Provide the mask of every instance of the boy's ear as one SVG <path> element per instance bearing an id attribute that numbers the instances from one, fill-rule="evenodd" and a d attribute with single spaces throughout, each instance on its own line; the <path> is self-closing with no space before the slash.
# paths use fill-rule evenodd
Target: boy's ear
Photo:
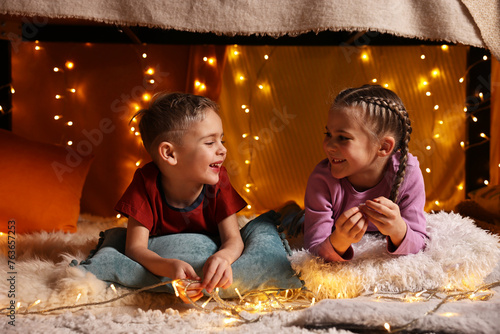
<path id="1" fill-rule="evenodd" d="M 394 149 L 395 145 L 395 141 L 394 137 L 390 136 L 386 136 L 381 139 L 380 146 L 378 153 L 379 157 L 384 157 L 391 154 Z"/>
<path id="2" fill-rule="evenodd" d="M 177 163 L 176 159 L 176 155 L 174 151 L 174 147 L 172 143 L 166 141 L 162 141 L 158 146 L 158 154 L 160 159 L 165 162 L 171 165 L 175 165 Z"/>

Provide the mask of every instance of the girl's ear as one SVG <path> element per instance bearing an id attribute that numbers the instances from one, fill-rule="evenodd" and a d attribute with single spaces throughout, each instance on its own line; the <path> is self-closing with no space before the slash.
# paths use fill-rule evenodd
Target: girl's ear
<path id="1" fill-rule="evenodd" d="M 395 141 L 394 137 L 390 136 L 386 136 L 381 139 L 380 145 L 381 144 L 379 149 L 378 154 L 380 157 L 384 157 L 390 155 L 394 149 L 395 145 Z"/>
<path id="2" fill-rule="evenodd" d="M 165 162 L 171 165 L 175 165 L 177 164 L 176 155 L 174 150 L 174 146 L 170 142 L 164 141 L 158 145 L 158 154 L 160 159 Z"/>

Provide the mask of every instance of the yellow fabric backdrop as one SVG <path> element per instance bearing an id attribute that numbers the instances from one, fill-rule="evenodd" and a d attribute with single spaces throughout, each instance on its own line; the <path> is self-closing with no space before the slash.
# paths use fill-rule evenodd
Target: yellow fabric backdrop
<path id="1" fill-rule="evenodd" d="M 220 101 L 228 151 L 227 165 L 233 183 L 257 212 L 265 210 L 278 208 L 290 199 L 303 206 L 303 198 L 308 176 L 319 161 L 323 159 L 322 144 L 326 115 L 331 101 L 340 90 L 352 86 L 357 86 L 377 80 L 378 84 L 386 85 L 401 96 L 409 112 L 414 129 L 410 144 L 410 151 L 419 158 L 425 181 L 428 202 L 426 210 L 450 210 L 464 198 L 464 151 L 459 144 L 465 137 L 465 83 L 460 83 L 458 79 L 465 75 L 467 46 L 454 46 L 444 49 L 439 46 L 370 47 L 276 46 L 234 46 L 228 47 Z M 249 109 L 248 114 L 242 104 Z"/>

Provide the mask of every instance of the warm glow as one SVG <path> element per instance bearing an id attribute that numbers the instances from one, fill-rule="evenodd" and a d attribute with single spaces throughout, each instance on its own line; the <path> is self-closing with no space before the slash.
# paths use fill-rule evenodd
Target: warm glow
<path id="1" fill-rule="evenodd" d="M 74 67 L 74 63 L 70 61 L 68 61 L 65 63 L 65 67 L 68 69 L 73 69 Z"/>

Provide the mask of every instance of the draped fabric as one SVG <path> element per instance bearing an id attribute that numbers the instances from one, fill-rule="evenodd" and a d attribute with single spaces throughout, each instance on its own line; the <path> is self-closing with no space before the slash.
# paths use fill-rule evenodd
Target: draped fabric
<path id="1" fill-rule="evenodd" d="M 227 52 L 227 58 L 220 101 L 228 151 L 227 165 L 235 186 L 258 211 L 279 207 L 287 201 L 292 200 L 302 205 L 307 178 L 317 163 L 324 158 L 322 143 L 328 108 L 336 94 L 344 88 L 372 83 L 375 78 L 378 84 L 387 85 L 403 99 L 412 120 L 413 130 L 410 143 L 410 151 L 418 157 L 424 176 L 427 195 L 427 210 L 453 209 L 458 202 L 464 199 L 464 168 L 465 154 L 459 143 L 465 138 L 465 85 L 459 82 L 466 69 L 466 47 L 451 47 L 445 50 L 438 46 L 398 47 L 385 46 L 364 48 L 345 47 L 250 46 L 230 46 Z"/>
<path id="2" fill-rule="evenodd" d="M 17 0 L 3 2 L 0 6 L 0 14 L 41 17 L 35 24 L 45 24 L 44 18 L 69 18 L 120 25 L 155 27 L 196 32 L 212 32 L 228 35 L 269 35 L 273 36 L 294 35 L 312 31 L 317 32 L 326 30 L 339 31 L 361 31 L 370 30 L 378 32 L 390 33 L 397 36 L 449 42 L 488 48 L 496 58 L 500 60 L 500 0 L 494 0 L 349 0 L 316 0 L 312 1 L 292 0 L 242 0 L 230 1 L 214 0 L 198 1 L 172 0 L 168 1 L 156 0 L 89 0 L 84 2 L 61 0 Z"/>
<path id="3" fill-rule="evenodd" d="M 500 120 L 500 62 L 494 59 L 492 62 L 491 89 L 491 111 L 490 134 L 491 134 L 490 141 L 490 183 L 493 185 L 500 185 L 500 134 L 499 130 Z"/>

